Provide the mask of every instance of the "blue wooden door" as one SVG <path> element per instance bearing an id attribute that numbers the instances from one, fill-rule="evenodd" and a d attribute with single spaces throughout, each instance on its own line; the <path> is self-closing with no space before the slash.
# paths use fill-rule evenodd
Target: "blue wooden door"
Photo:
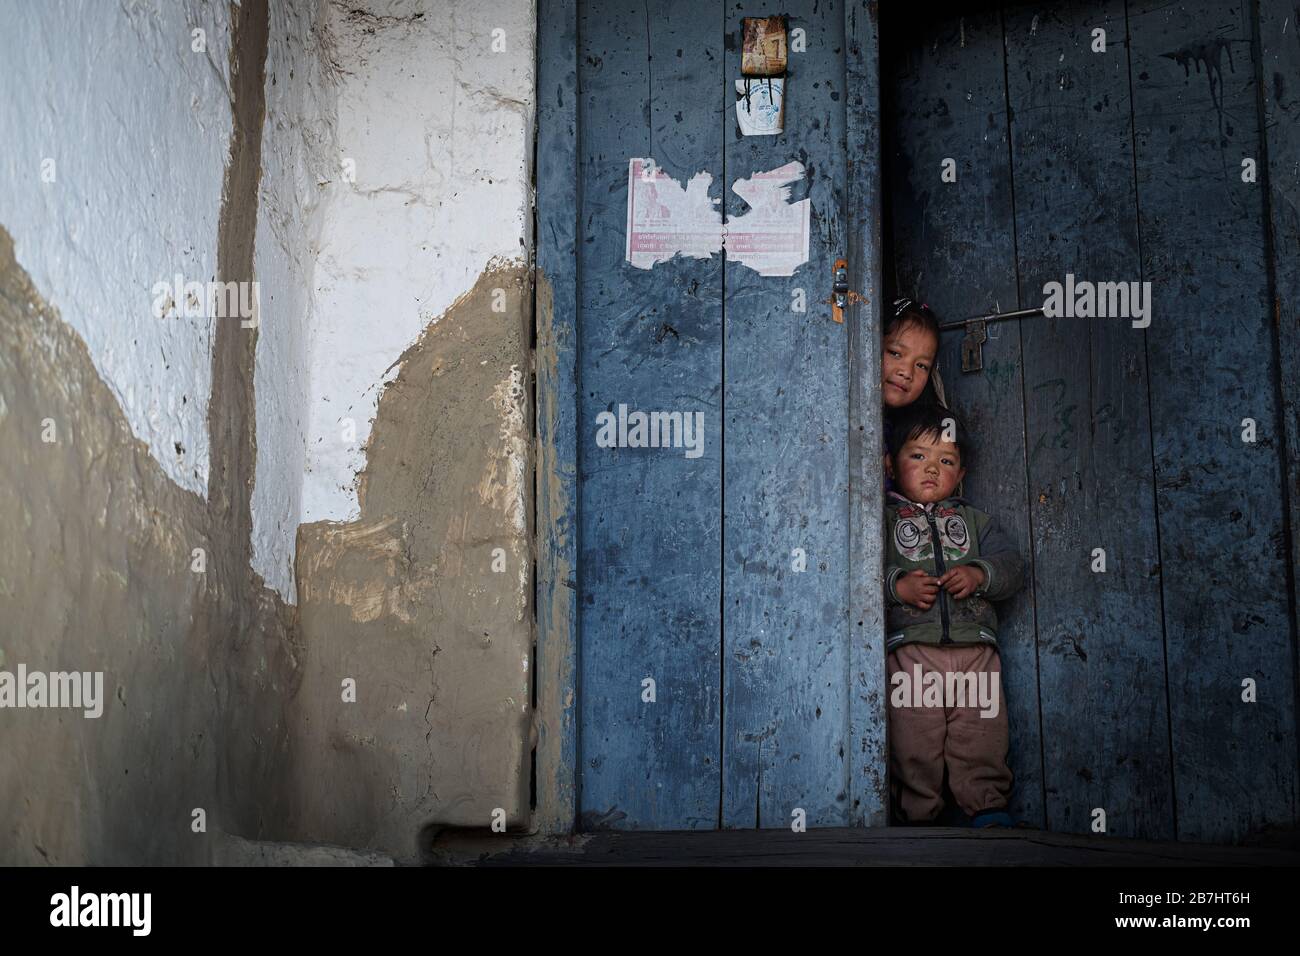
<path id="1" fill-rule="evenodd" d="M 578 472 L 578 672 L 577 811 L 582 828 L 695 829 L 787 826 L 801 813 L 809 826 L 845 825 L 855 818 L 850 780 L 850 335 L 827 306 L 834 260 L 845 255 L 845 9 L 837 2 L 751 3 L 605 1 L 578 6 L 577 456 Z M 737 124 L 735 81 L 740 79 L 741 17 L 788 13 L 791 45 L 782 135 L 742 136 Z M 753 251 L 755 212 L 740 195 L 762 175 L 795 162 L 800 170 L 784 196 L 763 192 L 764 202 L 811 203 L 806 258 L 790 275 L 769 274 Z M 641 217 L 665 212 L 693 179 L 709 201 L 693 205 L 697 233 L 710 207 L 719 211 L 727 248 L 710 253 L 697 235 L 668 236 L 688 253 L 638 265 L 629 234 Z M 635 413 L 699 422 L 698 445 L 637 446 Z M 660 176 L 650 209 L 629 210 L 630 175 Z M 857 735 L 878 740 L 881 729 L 857 726 Z"/>

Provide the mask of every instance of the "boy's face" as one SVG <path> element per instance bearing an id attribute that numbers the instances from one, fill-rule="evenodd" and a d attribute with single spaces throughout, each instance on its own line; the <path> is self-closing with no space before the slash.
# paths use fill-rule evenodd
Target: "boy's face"
<path id="1" fill-rule="evenodd" d="M 911 404 L 920 396 L 928 381 L 937 351 L 938 343 L 934 334 L 914 323 L 908 323 L 894 330 L 883 342 L 882 365 L 882 398 L 884 405 L 891 407 L 903 407 Z"/>
<path id="2" fill-rule="evenodd" d="M 942 500 L 951 496 L 965 474 L 956 445 L 943 440 L 941 435 L 917 435 L 909 440 L 900 448 L 896 461 L 888 456 L 886 460 L 887 469 L 902 493 L 911 501 L 924 504 Z"/>

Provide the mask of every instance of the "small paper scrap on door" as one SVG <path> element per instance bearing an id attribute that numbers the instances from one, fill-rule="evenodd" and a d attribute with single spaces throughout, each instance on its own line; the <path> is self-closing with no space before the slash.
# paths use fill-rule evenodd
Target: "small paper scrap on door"
<path id="1" fill-rule="evenodd" d="M 735 81 L 737 97 L 736 108 L 737 119 L 742 135 L 748 136 L 780 134 L 783 130 L 783 101 L 784 79 L 740 79 Z"/>
<path id="2" fill-rule="evenodd" d="M 706 172 L 695 173 L 685 187 L 657 167 L 652 159 L 634 158 L 629 161 L 625 259 L 636 268 L 646 269 L 679 255 L 705 259 L 726 248 L 728 261 L 738 262 L 766 276 L 789 276 L 809 258 L 811 200 L 790 201 L 791 187 L 807 174 L 798 160 L 735 182 L 732 188 L 751 208 L 723 226 L 719 200 L 707 196 L 713 178 Z"/>
<path id="3" fill-rule="evenodd" d="M 786 73 L 787 43 L 786 18 L 783 14 L 759 18 L 742 18 L 742 75 L 751 77 L 758 76 L 778 76 Z"/>

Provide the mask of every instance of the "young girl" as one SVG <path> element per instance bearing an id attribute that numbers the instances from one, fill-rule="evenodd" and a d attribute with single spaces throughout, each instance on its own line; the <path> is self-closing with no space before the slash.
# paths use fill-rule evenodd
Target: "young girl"
<path id="1" fill-rule="evenodd" d="M 892 314 L 884 323 L 882 350 L 882 401 L 887 411 L 900 408 L 910 405 L 919 400 L 946 406 L 941 386 L 934 368 L 939 345 L 939 327 L 937 318 L 929 307 L 910 298 L 894 299 Z"/>
<path id="2" fill-rule="evenodd" d="M 896 412 L 917 402 L 947 406 L 942 387 L 935 365 L 939 344 L 939 324 L 936 316 L 928 306 L 910 298 L 894 299 L 891 312 L 883 322 L 882 361 L 882 400 L 884 407 L 883 433 L 884 447 L 888 448 L 892 420 Z M 892 478 L 885 474 L 885 492 L 894 490 Z"/>

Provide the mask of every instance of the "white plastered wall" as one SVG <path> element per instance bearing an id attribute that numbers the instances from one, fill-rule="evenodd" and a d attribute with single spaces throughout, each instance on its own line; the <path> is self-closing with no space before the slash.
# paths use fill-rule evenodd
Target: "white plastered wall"
<path id="1" fill-rule="evenodd" d="M 17 258 L 45 297 L 85 341 L 96 368 L 119 400 L 135 435 L 146 443 L 166 474 L 182 487 L 206 496 L 209 462 L 207 412 L 211 381 L 212 320 L 205 317 L 154 317 L 152 286 L 180 274 L 188 281 L 208 282 L 216 277 L 216 235 L 231 127 L 229 92 L 230 7 L 223 3 L 165 0 L 78 4 L 73 16 L 66 5 L 0 0 L 0 57 L 6 86 L 0 98 L 0 222 L 14 238 Z M 196 51 L 195 29 L 203 30 L 204 51 Z"/>
<path id="2" fill-rule="evenodd" d="M 351 0 L 329 4 L 329 56 L 337 77 L 339 173 L 331 187 L 315 278 L 316 307 L 311 328 L 311 406 L 301 520 L 350 520 L 359 516 L 355 477 L 365 466 L 364 448 L 383 385 L 397 375 L 396 359 L 496 260 L 524 261 L 530 236 L 535 13 L 533 0 L 508 0 L 491 4 L 468 0 Z"/>
<path id="3" fill-rule="evenodd" d="M 301 497 L 310 393 L 309 330 L 315 317 L 314 276 L 325 199 L 339 168 L 335 138 L 335 85 L 322 52 L 322 28 L 327 4 L 321 0 L 271 0 L 265 86 L 266 110 L 262 142 L 262 169 L 255 246 L 255 270 L 260 292 L 259 335 L 255 368 L 255 394 L 257 441 L 256 478 L 252 495 L 252 566 L 289 604 L 297 602 L 294 567 L 296 533 L 301 517 Z"/>
<path id="4" fill-rule="evenodd" d="M 529 236 L 535 13 L 532 0 L 485 4 L 464 0 L 272 1 L 255 264 L 260 306 L 255 382 L 258 451 L 253 496 L 253 568 L 288 601 L 295 602 L 294 545 L 298 522 L 357 517 L 356 481 L 381 387 L 397 373 L 396 358 L 497 259 L 524 261 Z M 0 154 L 0 223 L 13 235 L 19 262 L 86 342 L 97 369 L 118 398 L 134 432 L 177 485 L 206 496 L 209 455 L 207 424 L 214 322 L 211 318 L 153 315 L 155 282 L 215 280 L 217 228 L 231 131 L 229 5 L 199 0 L 80 4 L 74 17 L 62 6 L 0 0 L 0 55 L 9 87 L 0 99 L 0 127 L 9 139 Z"/>

